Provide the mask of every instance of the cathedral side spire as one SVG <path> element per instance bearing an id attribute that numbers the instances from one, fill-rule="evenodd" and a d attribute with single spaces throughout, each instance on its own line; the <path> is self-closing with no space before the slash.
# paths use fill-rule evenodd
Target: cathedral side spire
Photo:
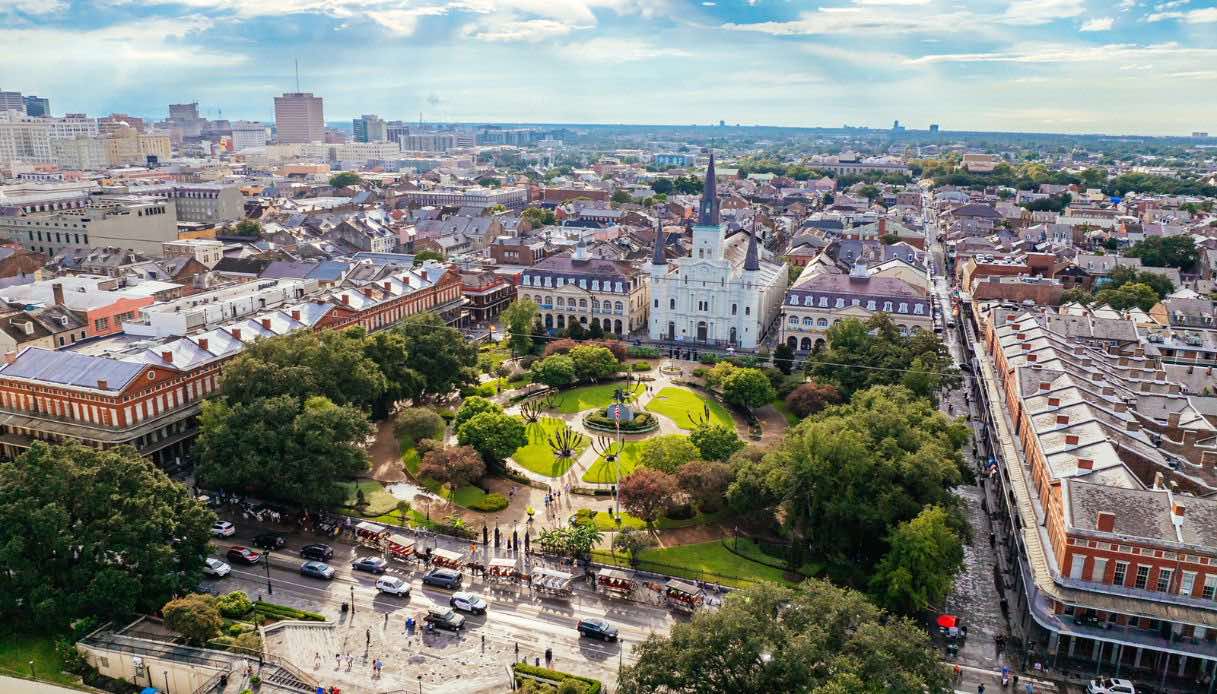
<path id="1" fill-rule="evenodd" d="M 756 271 L 760 270 L 759 259 L 759 253 L 755 228 L 755 217 L 748 233 L 749 233 L 749 240 L 743 269 L 746 271 Z"/>
<path id="2" fill-rule="evenodd" d="M 656 235 L 652 261 L 652 265 L 665 265 L 667 261 L 664 246 L 664 236 L 662 216 L 657 216 Z"/>

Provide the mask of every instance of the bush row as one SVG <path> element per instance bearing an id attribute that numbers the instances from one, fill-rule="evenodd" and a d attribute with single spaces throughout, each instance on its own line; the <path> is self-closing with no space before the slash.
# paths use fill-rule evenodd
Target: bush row
<path id="1" fill-rule="evenodd" d="M 503 510 L 509 505 L 509 501 L 505 496 L 496 493 L 492 493 L 486 495 L 468 506 L 472 510 L 483 512 L 495 512 Z"/>
<path id="2" fill-rule="evenodd" d="M 513 663 L 513 672 L 557 683 L 570 679 L 573 679 L 585 685 L 587 694 L 600 694 L 603 687 L 602 683 L 598 680 L 540 667 L 529 665 L 525 663 Z"/>

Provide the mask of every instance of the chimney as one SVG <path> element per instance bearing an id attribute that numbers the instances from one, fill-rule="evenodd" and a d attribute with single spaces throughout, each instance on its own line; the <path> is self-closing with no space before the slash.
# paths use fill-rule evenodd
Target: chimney
<path id="1" fill-rule="evenodd" d="M 1107 512 L 1098 512 L 1096 520 L 1096 527 L 1099 532 L 1114 532 L 1114 528 L 1115 518 L 1114 514 Z"/>
<path id="2" fill-rule="evenodd" d="M 299 322 L 301 315 L 299 309 L 293 309 L 291 312 L 291 317 L 293 321 Z"/>
<path id="3" fill-rule="evenodd" d="M 1094 462 L 1093 459 L 1083 458 L 1079 458 L 1076 462 L 1078 468 L 1084 470 L 1092 470 L 1094 466 Z"/>
<path id="4" fill-rule="evenodd" d="M 1200 464 L 1203 469 L 1211 473 L 1217 471 L 1217 452 L 1206 450 L 1201 452 Z"/>
<path id="5" fill-rule="evenodd" d="M 1128 366 L 1129 362 L 1128 358 L 1124 356 L 1121 356 L 1118 361 L 1119 366 Z"/>
<path id="6" fill-rule="evenodd" d="M 1140 426 L 1138 421 L 1131 420 L 1126 423 L 1126 431 L 1131 432 L 1136 432 L 1140 430 Z"/>
<path id="7" fill-rule="evenodd" d="M 7 365 L 16 362 L 17 352 L 6 352 L 4 355 L 4 361 Z"/>
<path id="8" fill-rule="evenodd" d="M 878 221 L 878 231 L 880 236 L 886 235 L 887 225 L 887 221 L 886 217 L 880 217 Z"/>
<path id="9" fill-rule="evenodd" d="M 1179 428 L 1181 416 L 1179 412 L 1172 412 L 1168 414 L 1168 426 L 1171 428 Z"/>
<path id="10" fill-rule="evenodd" d="M 197 342 L 199 347 L 204 351 L 208 351 L 208 346 L 209 342 L 208 338 L 199 338 Z"/>
<path id="11" fill-rule="evenodd" d="M 173 352 L 166 350 L 161 353 L 162 360 L 168 363 L 173 363 Z"/>
<path id="12" fill-rule="evenodd" d="M 55 304 L 60 305 L 64 305 L 64 291 L 62 283 L 56 283 L 52 284 L 53 298 Z"/>
<path id="13" fill-rule="evenodd" d="M 384 281 L 383 283 L 383 287 L 386 292 L 390 292 L 391 290 L 391 286 L 392 286 L 390 281 Z"/>
<path id="14" fill-rule="evenodd" d="M 1185 507 L 1181 505 L 1176 503 L 1174 504 L 1172 509 L 1173 515 L 1181 519 L 1185 516 Z"/>
<path id="15" fill-rule="evenodd" d="M 1048 401 L 1048 405 L 1051 406 L 1059 406 L 1060 404 L 1060 399 L 1058 398 L 1049 398 Z"/>
<path id="16" fill-rule="evenodd" d="M 1030 354 L 1028 355 L 1027 356 L 1027 361 L 1033 362 L 1037 361 L 1037 355 L 1035 354 Z"/>
<path id="17" fill-rule="evenodd" d="M 1051 388 L 1051 384 L 1047 382 L 1040 382 L 1039 386 L 1040 390 L 1048 390 Z"/>
<path id="18" fill-rule="evenodd" d="M 241 330 L 238 328 L 232 328 L 230 331 L 233 338 L 239 341 L 241 340 Z"/>
<path id="19" fill-rule="evenodd" d="M 97 388 L 100 390 L 108 390 L 108 381 L 104 379 L 97 379 Z"/>
<path id="20" fill-rule="evenodd" d="M 1079 441 L 1079 437 L 1074 434 L 1067 434 L 1066 437 L 1066 445 L 1077 445 Z"/>
<path id="21" fill-rule="evenodd" d="M 1115 391 L 1114 387 L 1109 386 L 1105 386 L 1102 390 L 1102 394 L 1106 396 L 1111 396 L 1115 395 Z"/>
<path id="22" fill-rule="evenodd" d="M 261 318 L 261 324 L 264 329 L 269 331 L 271 328 L 271 318 Z"/>
<path id="23" fill-rule="evenodd" d="M 1113 409 L 1118 413 L 1124 413 L 1127 409 L 1127 404 L 1122 401 L 1114 403 Z"/>
<path id="24" fill-rule="evenodd" d="M 1155 371 L 1155 381 L 1164 381 L 1166 378 L 1166 371 Z"/>
<path id="25" fill-rule="evenodd" d="M 1026 334 L 1021 332 L 1016 334 L 1016 339 L 1020 341 L 1021 341 L 1026 339 Z"/>
<path id="26" fill-rule="evenodd" d="M 342 304 L 345 305 L 349 305 L 349 295 L 347 294 L 343 294 L 340 298 Z"/>
<path id="27" fill-rule="evenodd" d="M 1068 425 L 1070 420 L 1068 415 L 1056 415 L 1056 423 L 1060 425 Z"/>

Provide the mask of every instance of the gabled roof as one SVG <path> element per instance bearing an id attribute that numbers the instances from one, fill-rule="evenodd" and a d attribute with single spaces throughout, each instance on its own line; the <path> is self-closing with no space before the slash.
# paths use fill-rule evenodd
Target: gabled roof
<path id="1" fill-rule="evenodd" d="M 99 381 L 106 381 L 106 392 L 117 392 L 122 390 L 146 368 L 146 364 L 123 361 L 69 351 L 55 351 L 32 347 L 22 351 L 13 362 L 0 367 L 0 377 L 20 378 L 85 388 L 98 389 Z"/>

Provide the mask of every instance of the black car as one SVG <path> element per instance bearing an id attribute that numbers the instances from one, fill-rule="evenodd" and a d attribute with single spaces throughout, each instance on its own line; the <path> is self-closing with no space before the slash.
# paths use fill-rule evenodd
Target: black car
<path id="1" fill-rule="evenodd" d="M 286 543 L 286 538 L 281 535 L 273 533 L 264 533 L 256 536 L 253 540 L 253 544 L 259 548 L 275 550 L 283 547 Z"/>
<path id="2" fill-rule="evenodd" d="M 383 574 L 387 570 L 388 562 L 381 557 L 369 556 L 357 558 L 352 564 L 352 569 L 360 571 L 364 571 L 375 574 Z"/>
<path id="3" fill-rule="evenodd" d="M 601 639 L 607 641 L 616 641 L 618 637 L 618 629 L 610 625 L 607 621 L 598 619 L 586 619 L 578 621 L 577 628 L 581 636 L 587 636 Z"/>
<path id="4" fill-rule="evenodd" d="M 334 552 L 330 546 L 323 544 L 310 544 L 301 548 L 300 553 L 303 558 L 313 560 L 325 562 L 333 558 Z"/>
<path id="5" fill-rule="evenodd" d="M 466 619 L 451 609 L 436 608 L 429 610 L 424 620 L 425 623 L 431 625 L 436 628 L 446 629 L 452 631 L 458 631 L 463 628 Z"/>
<path id="6" fill-rule="evenodd" d="M 462 575 L 460 572 L 449 569 L 436 569 L 425 575 L 422 580 L 423 584 L 450 589 L 455 589 L 461 587 Z"/>

